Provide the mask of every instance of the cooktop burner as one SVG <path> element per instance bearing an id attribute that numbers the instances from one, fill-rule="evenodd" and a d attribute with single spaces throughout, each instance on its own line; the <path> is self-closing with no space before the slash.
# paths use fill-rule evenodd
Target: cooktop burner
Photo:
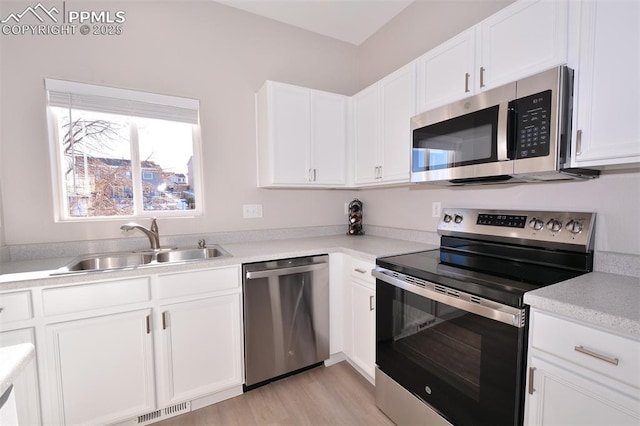
<path id="1" fill-rule="evenodd" d="M 595 213 L 571 213 L 506 211 L 459 209 L 446 209 L 437 230 L 441 235 L 441 245 L 440 249 L 379 258 L 376 262 L 378 266 L 398 273 L 417 278 L 516 307 L 524 307 L 523 298 L 525 292 L 576 277 L 593 270 L 593 233 L 595 222 Z"/>

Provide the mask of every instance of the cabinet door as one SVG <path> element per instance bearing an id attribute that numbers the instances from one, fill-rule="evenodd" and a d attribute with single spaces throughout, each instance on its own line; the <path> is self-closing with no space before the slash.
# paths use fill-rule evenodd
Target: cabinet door
<path id="1" fill-rule="evenodd" d="M 530 369 L 534 367 L 533 374 L 528 375 L 530 380 L 533 376 L 533 383 L 529 385 L 530 391 L 526 396 L 526 413 L 525 424 L 530 426 L 605 425 L 625 426 L 638 425 L 640 421 L 640 401 L 637 397 L 637 392 L 632 393 L 635 397 L 617 390 L 618 386 L 612 381 L 613 386 L 603 384 L 591 379 L 595 375 L 589 370 L 585 370 L 581 373 L 573 372 L 570 365 L 559 360 L 552 363 L 532 355 L 529 365 Z"/>
<path id="2" fill-rule="evenodd" d="M 640 80 L 640 3 L 636 1 L 620 0 L 603 0 L 599 1 L 582 2 L 582 16 L 580 37 L 579 66 L 576 71 L 577 121 L 575 126 L 577 143 L 575 160 L 577 166 L 594 166 L 636 163 L 640 162 Z"/>
<path id="3" fill-rule="evenodd" d="M 150 310 L 147 309 L 49 325 L 45 327 L 46 339 L 46 369 L 50 398 L 59 405 L 52 423 L 93 425 L 111 423 L 151 411 L 155 408 L 153 353 L 153 345 L 150 327 Z"/>
<path id="4" fill-rule="evenodd" d="M 484 20 L 480 25 L 481 36 L 480 57 L 478 64 L 479 75 L 477 81 L 480 90 L 492 88 L 567 62 L 568 24 L 568 2 L 563 0 L 554 1 L 544 0 L 520 0 Z"/>
<path id="5" fill-rule="evenodd" d="M 379 85 L 373 85 L 353 96 L 354 122 L 354 142 L 355 157 L 354 184 L 360 184 L 375 183 L 379 175 L 379 142 L 380 136 Z"/>
<path id="6" fill-rule="evenodd" d="M 382 115 L 381 120 L 382 124 L 381 143 L 381 156 L 379 176 L 383 182 L 408 182 L 410 177 L 411 134 L 410 127 L 410 120 L 416 113 L 416 74 L 415 63 L 411 63 L 383 79 L 380 83 L 380 90 L 382 106 Z"/>
<path id="7" fill-rule="evenodd" d="M 270 122 L 269 129 L 273 160 L 273 184 L 309 184 L 310 134 L 310 93 L 308 89 L 295 86 L 272 82 L 269 104 Z"/>
<path id="8" fill-rule="evenodd" d="M 346 141 L 347 135 L 346 123 L 347 111 L 347 100 L 345 96 L 325 92 L 311 91 L 311 176 L 314 184 L 325 185 L 345 185 L 345 177 Z"/>
<path id="9" fill-rule="evenodd" d="M 14 383 L 14 388 L 17 410 L 19 424 L 30 425 L 37 425 L 41 424 L 38 383 L 35 358 L 25 368 Z M 34 332 L 32 328 L 14 330 L 0 333 L 0 347 L 5 347 L 25 343 L 31 343 L 35 345 Z"/>
<path id="10" fill-rule="evenodd" d="M 475 64 L 476 40 L 476 27 L 472 27 L 430 51 L 418 59 L 418 112 L 420 113 L 472 95 L 476 87 L 476 77 L 478 73 Z"/>
<path id="11" fill-rule="evenodd" d="M 242 333 L 240 321 L 240 295 L 233 294 L 169 305 L 162 307 L 163 363 L 164 388 L 162 405 L 169 405 L 242 384 Z"/>
<path id="12" fill-rule="evenodd" d="M 358 283 L 357 281 L 353 281 L 351 286 L 352 332 L 352 345 L 351 360 L 373 379 L 375 373 L 375 291 L 369 287 Z"/>

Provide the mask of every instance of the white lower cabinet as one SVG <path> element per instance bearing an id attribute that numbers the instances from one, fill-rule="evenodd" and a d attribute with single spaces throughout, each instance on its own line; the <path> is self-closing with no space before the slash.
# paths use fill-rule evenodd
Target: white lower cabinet
<path id="1" fill-rule="evenodd" d="M 374 381 L 375 371 L 375 280 L 371 275 L 371 270 L 376 266 L 372 263 L 351 257 L 350 261 L 345 262 L 347 268 L 344 305 L 345 309 L 345 348 L 346 354 L 350 361 L 364 373 L 370 381 Z"/>
<path id="2" fill-rule="evenodd" d="M 50 390 L 57 403 L 57 412 L 52 421 L 56 424 L 81 425 L 104 424 L 125 419 L 155 409 L 155 399 L 153 341 L 150 326 L 151 309 L 138 310 L 52 324 L 45 327 L 47 354 L 47 372 Z"/>
<path id="3" fill-rule="evenodd" d="M 34 358 L 25 368 L 13 384 L 19 425 L 41 425 L 40 410 L 36 362 Z M 31 343 L 35 345 L 34 328 L 24 328 L 8 331 L 0 332 L 0 347 L 3 347 L 26 343 Z"/>
<path id="4" fill-rule="evenodd" d="M 44 424 L 77 425 L 99 425 L 142 420 L 159 420 L 183 409 L 175 405 L 193 401 L 200 407 L 241 393 L 243 380 L 241 291 L 239 266 L 235 266 L 101 282 L 92 282 L 56 287 L 46 287 L 41 290 L 44 344 L 38 347 L 38 355 L 45 354 L 42 362 L 44 420 Z"/>
<path id="5" fill-rule="evenodd" d="M 528 366 L 534 369 L 533 393 L 529 397 L 529 408 L 527 420 L 528 425 L 562 426 L 577 425 L 594 425 L 637 426 L 640 421 L 638 410 L 638 400 L 606 385 L 596 379 L 592 379 L 593 375 L 588 370 L 578 369 L 564 363 L 557 363 L 548 362 L 541 358 L 533 356 Z"/>
<path id="6" fill-rule="evenodd" d="M 240 300 L 240 294 L 232 294 L 161 306 L 161 320 L 162 328 L 161 335 L 164 364 L 163 373 L 165 383 L 161 406 L 170 405 L 225 389 L 231 386 L 242 384 L 242 368 Z"/>
<path id="7" fill-rule="evenodd" d="M 579 323 L 532 309 L 525 417 L 525 425 L 563 426 L 574 425 L 612 425 L 619 426 L 640 424 L 640 342 Z"/>
<path id="8" fill-rule="evenodd" d="M 352 319 L 353 338 L 351 359 L 357 365 L 366 373 L 372 377 L 376 374 L 374 370 L 375 364 L 375 290 L 371 289 L 369 285 L 363 285 L 355 281 L 351 283 L 352 301 Z"/>

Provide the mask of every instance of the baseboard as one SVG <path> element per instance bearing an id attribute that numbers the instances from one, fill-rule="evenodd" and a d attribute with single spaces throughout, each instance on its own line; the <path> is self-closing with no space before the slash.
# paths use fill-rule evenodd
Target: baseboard
<path id="1" fill-rule="evenodd" d="M 334 354 L 330 355 L 330 358 L 324 361 L 324 363 L 325 367 L 329 367 L 333 365 L 346 360 L 346 355 L 342 352 L 341 352 Z"/>
<path id="2" fill-rule="evenodd" d="M 243 394 L 243 389 L 242 384 L 228 389 L 223 391 L 217 392 L 213 394 L 202 397 L 191 401 L 191 407 L 192 411 L 220 402 L 224 400 L 232 398 Z"/>
<path id="3" fill-rule="evenodd" d="M 367 373 L 350 359 L 350 358 L 346 357 L 346 361 L 360 374 L 373 385 L 375 386 L 375 378 Z"/>

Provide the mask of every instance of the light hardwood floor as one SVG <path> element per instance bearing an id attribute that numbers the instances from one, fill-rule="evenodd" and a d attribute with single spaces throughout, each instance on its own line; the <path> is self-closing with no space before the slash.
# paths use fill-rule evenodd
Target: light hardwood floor
<path id="1" fill-rule="evenodd" d="M 157 426 L 231 425 L 394 425 L 376 406 L 374 396 L 374 387 L 360 375 L 345 361 L 329 367 L 321 366 L 252 390 L 240 396 L 185 414 L 156 423 Z"/>

